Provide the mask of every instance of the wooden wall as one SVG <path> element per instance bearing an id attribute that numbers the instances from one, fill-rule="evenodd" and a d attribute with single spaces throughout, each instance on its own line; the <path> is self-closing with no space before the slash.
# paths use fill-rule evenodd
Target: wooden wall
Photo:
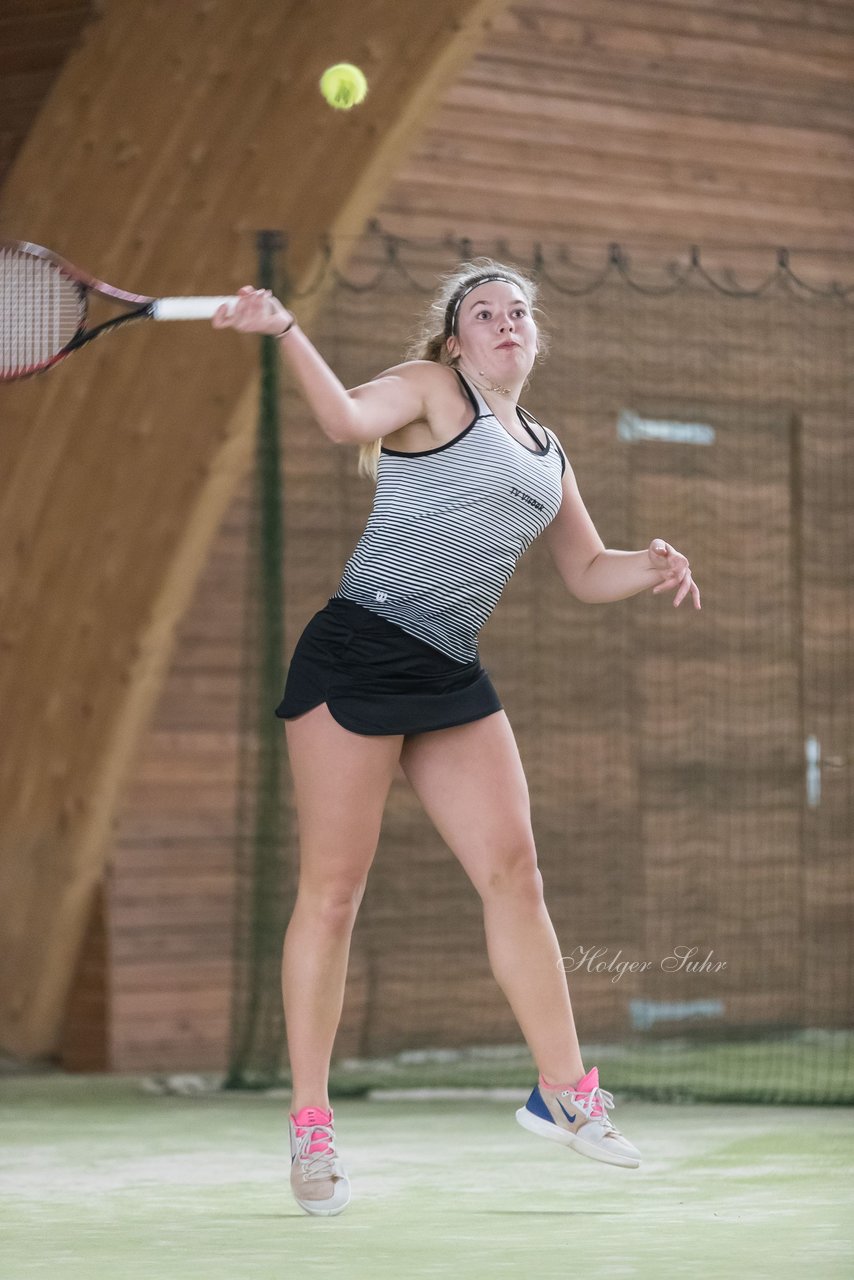
<path id="1" fill-rule="evenodd" d="M 462 226 L 496 237 L 566 241 L 590 236 L 598 241 L 639 239 L 782 245 L 850 250 L 854 231 L 852 112 L 854 105 L 854 11 L 849 4 L 777 0 L 726 0 L 719 4 L 688 0 L 660 4 L 642 0 L 542 0 L 512 5 L 493 22 L 490 37 L 467 72 L 445 96 L 440 113 L 383 204 L 383 222 L 423 236 Z"/>
<path id="2" fill-rule="evenodd" d="M 405 236 L 498 238 L 526 252 L 532 241 L 603 248 L 613 240 L 660 261 L 664 246 L 718 245 L 720 262 L 768 267 L 769 257 L 756 246 L 797 245 L 816 276 L 830 275 L 854 248 L 854 11 L 848 4 L 794 0 L 731 0 L 715 5 L 694 0 L 538 0 L 511 6 L 495 20 L 476 55 L 452 86 L 377 210 L 384 226 Z M 220 1068 L 225 1060 L 229 1012 L 233 877 L 231 847 L 245 490 L 224 522 L 179 633 L 175 655 L 119 813 L 105 905 L 110 946 L 110 1060 L 115 1069 Z M 410 789 L 398 779 L 390 802 L 396 845 L 381 850 L 382 860 L 410 859 L 411 879 L 468 915 L 477 945 L 478 913 L 455 866 L 429 877 L 412 841 L 426 836 Z M 305 510 L 329 500 L 322 487 L 341 464 L 316 459 L 331 444 L 302 436 L 288 452 L 286 489 Z M 288 645 L 334 586 L 342 562 L 306 564 L 288 600 Z M 369 956 L 356 947 L 338 1053 L 363 1048 L 361 999 Z M 370 504 L 369 486 L 350 477 L 335 489 L 336 519 L 349 520 Z M 480 968 L 478 990 L 493 1012 L 497 1037 L 516 1038 L 506 1011 Z M 357 350 L 365 378 L 383 364 L 356 336 L 341 360 Z M 400 344 L 396 326 L 376 335 L 375 349 L 384 353 Z M 614 741 L 596 744 L 595 759 L 608 760 Z M 508 675 L 502 688 L 512 702 L 517 688 Z M 584 814 L 573 813 L 572 830 L 584 831 Z M 593 512 L 607 526 L 606 499 Z"/>

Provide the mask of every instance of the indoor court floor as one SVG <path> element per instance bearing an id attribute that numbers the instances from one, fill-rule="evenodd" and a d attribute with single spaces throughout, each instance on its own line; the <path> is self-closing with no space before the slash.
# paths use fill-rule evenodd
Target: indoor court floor
<path id="1" fill-rule="evenodd" d="M 369 1280 L 427 1277 L 482 1278 L 644 1277 L 652 1280 L 808 1277 L 817 1280 L 854 1276 L 854 1108 L 618 1103 L 613 1118 L 645 1155 L 639 1171 L 607 1167 L 538 1139 L 515 1124 L 514 1111 L 526 1094 L 508 1089 L 500 1098 L 433 1101 L 358 1099 L 333 1101 L 340 1148 L 351 1180 L 353 1199 L 344 1214 L 328 1219 L 305 1216 L 291 1198 L 288 1181 L 287 1097 L 220 1092 L 197 1096 L 157 1096 L 137 1077 L 9 1076 L 0 1081 L 0 1225 L 3 1280 L 61 1276 L 63 1280 Z"/>

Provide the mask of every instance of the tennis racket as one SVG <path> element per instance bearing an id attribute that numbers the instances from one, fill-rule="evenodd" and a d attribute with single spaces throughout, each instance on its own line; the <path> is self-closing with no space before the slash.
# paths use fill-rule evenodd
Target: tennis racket
<path id="1" fill-rule="evenodd" d="M 236 304 L 236 296 L 167 297 L 155 298 L 123 291 L 92 277 L 44 247 L 29 242 L 0 240 L 0 381 L 11 381 L 50 369 L 73 352 L 107 331 L 138 320 L 186 320 L 211 318 L 222 303 Z M 127 307 L 126 313 L 86 329 L 89 296 L 95 293 Z"/>

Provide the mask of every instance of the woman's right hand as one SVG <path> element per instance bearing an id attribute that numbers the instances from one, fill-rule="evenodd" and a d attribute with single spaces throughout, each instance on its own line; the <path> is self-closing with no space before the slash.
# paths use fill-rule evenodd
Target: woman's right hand
<path id="1" fill-rule="evenodd" d="M 240 288 L 237 295 L 238 301 L 230 312 L 228 304 L 223 304 L 212 317 L 212 324 L 215 329 L 233 328 L 240 332 L 277 336 L 294 320 L 293 316 L 270 291 L 247 285 Z"/>

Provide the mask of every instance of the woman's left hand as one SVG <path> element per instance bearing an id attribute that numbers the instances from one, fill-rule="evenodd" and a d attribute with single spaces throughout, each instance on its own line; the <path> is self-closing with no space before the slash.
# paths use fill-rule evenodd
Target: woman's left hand
<path id="1" fill-rule="evenodd" d="M 676 608 L 690 591 L 697 609 L 701 609 L 699 589 L 692 578 L 689 562 L 686 557 L 661 539 L 654 539 L 648 549 L 649 558 L 654 567 L 663 573 L 663 577 L 653 589 L 654 594 L 669 588 L 679 588 L 673 603 Z"/>

